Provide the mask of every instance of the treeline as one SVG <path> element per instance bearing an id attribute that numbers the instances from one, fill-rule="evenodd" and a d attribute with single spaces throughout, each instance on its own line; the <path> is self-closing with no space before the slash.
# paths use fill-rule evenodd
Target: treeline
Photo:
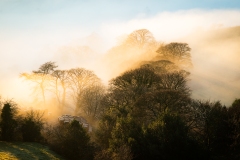
<path id="1" fill-rule="evenodd" d="M 32 82 L 41 95 L 43 103 L 42 105 L 46 105 L 46 94 L 54 95 L 60 109 L 64 114 L 64 110 L 68 107 L 70 97 L 73 102 L 74 114 L 82 116 L 87 119 L 93 127 L 93 132 L 88 133 L 76 120 L 69 124 L 63 124 L 59 123 L 52 125 L 48 125 L 41 117 L 39 112 L 32 111 L 19 118 L 16 113 L 13 105 L 5 103 L 1 112 L 1 136 L 2 140 L 15 140 L 32 141 L 44 143 L 48 145 L 54 150 L 68 159 L 122 160 L 171 159 L 240 159 L 239 148 L 240 150 L 240 99 L 236 99 L 231 106 L 223 106 L 220 101 L 214 102 L 192 99 L 191 96 L 191 90 L 188 85 L 190 71 L 187 69 L 192 66 L 190 48 L 187 43 L 175 43 L 163 44 L 157 43 L 150 32 L 144 29 L 135 31 L 120 45 L 111 50 L 111 57 L 113 52 L 119 53 L 124 45 L 124 51 L 142 50 L 145 58 L 148 49 L 155 54 L 149 58 L 135 63 L 130 69 L 126 70 L 120 75 L 110 80 L 108 86 L 104 86 L 99 78 L 91 71 L 81 68 L 66 70 L 57 70 L 57 65 L 53 62 L 48 62 L 40 66 L 39 70 L 28 73 L 22 73 L 21 76 Z M 24 139 L 31 129 L 37 132 L 38 138 L 28 139 Z M 10 114 L 11 120 L 4 119 L 6 105 L 13 109 Z M 10 132 L 15 134 L 9 139 L 4 138 Z M 13 125 L 7 124 L 6 122 L 12 123 Z"/>
<path id="2" fill-rule="evenodd" d="M 174 103 L 170 100 L 165 99 L 164 102 L 159 98 L 154 100 L 151 105 L 147 100 L 148 105 L 138 105 L 144 100 L 142 99 L 132 105 L 124 105 L 125 96 L 118 100 L 107 109 L 101 117 L 99 126 L 97 130 L 89 134 L 79 123 L 75 121 L 70 124 L 57 124 L 53 126 L 47 125 L 39 112 L 30 111 L 22 116 L 17 115 L 17 108 L 15 104 L 11 102 L 6 102 L 1 110 L 1 119 L 0 123 L 1 135 L 1 140 L 6 141 L 15 141 L 38 142 L 48 145 L 54 150 L 68 159 L 179 159 L 239 159 L 239 152 L 240 143 L 239 139 L 240 127 L 240 99 L 236 99 L 228 109 L 219 102 L 215 102 L 191 100 L 184 106 L 176 104 L 185 104 L 180 101 Z M 109 94 L 103 102 L 107 103 L 112 102 L 107 99 L 115 96 Z M 116 105 L 117 101 L 122 102 L 121 105 Z M 132 98 L 126 101 L 131 104 Z M 166 93 L 165 97 L 173 95 Z M 173 107 L 178 106 L 178 108 Z"/>

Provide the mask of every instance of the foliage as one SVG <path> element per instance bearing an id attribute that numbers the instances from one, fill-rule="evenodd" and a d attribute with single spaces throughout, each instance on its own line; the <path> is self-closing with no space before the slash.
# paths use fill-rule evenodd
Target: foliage
<path id="1" fill-rule="evenodd" d="M 16 123 L 15 117 L 17 112 L 17 108 L 15 103 L 11 101 L 4 103 L 4 105 L 1 114 L 1 120 L 0 124 L 1 130 L 1 139 L 4 141 L 10 141 L 14 140 L 15 137 L 14 136 L 15 130 L 17 126 L 17 121 Z"/>
<path id="2" fill-rule="evenodd" d="M 100 121 L 99 128 L 96 133 L 96 142 L 101 145 L 102 151 L 95 157 L 102 157 L 98 155 L 103 155 L 114 158 L 114 155 L 120 155 L 121 146 L 125 146 L 127 148 L 129 155 L 133 155 L 133 159 L 141 159 L 142 154 L 146 154 L 145 160 L 150 155 L 144 151 L 150 150 L 144 147 L 148 140 L 144 133 L 145 133 L 144 128 L 148 128 L 148 126 L 158 119 L 159 116 L 168 112 L 181 114 L 182 110 L 190 103 L 189 90 L 186 83 L 187 81 L 185 71 L 171 72 L 166 72 L 159 74 L 155 72 L 155 70 L 150 67 L 141 67 L 134 70 L 130 70 L 119 76 L 111 80 L 109 89 L 102 102 L 106 109 Z"/>
<path id="3" fill-rule="evenodd" d="M 191 62 L 191 55 L 190 53 L 191 49 L 188 45 L 187 43 L 180 43 L 174 42 L 166 45 L 160 46 L 158 50 L 156 51 L 159 53 L 159 57 L 160 59 L 169 60 L 178 65 L 184 68 L 190 67 L 192 65 Z"/>
<path id="4" fill-rule="evenodd" d="M 231 141 L 232 143 L 230 147 L 231 149 L 231 154 L 233 159 L 239 159 L 240 157 L 239 151 L 240 147 L 240 99 L 235 99 L 231 106 L 229 108 L 229 125 L 231 129 L 231 137 L 230 135 Z"/>
<path id="5" fill-rule="evenodd" d="M 111 136 L 111 131 L 112 131 L 114 126 L 116 122 L 116 118 L 115 118 L 110 115 L 106 114 L 104 114 L 101 118 L 100 122 L 99 123 L 98 130 L 96 130 L 95 135 L 95 142 L 101 146 L 101 148 L 106 149 L 109 147 L 109 139 Z"/>
<path id="6" fill-rule="evenodd" d="M 43 128 L 44 123 L 43 120 L 43 114 L 45 113 L 41 113 L 36 111 L 30 110 L 25 116 L 22 123 L 21 129 L 23 141 L 30 142 L 40 142 L 42 139 L 41 131 Z"/>
<path id="7" fill-rule="evenodd" d="M 186 125 L 182 120 L 181 117 L 173 114 L 167 113 L 161 115 L 158 119 L 152 122 L 145 131 L 144 134 L 144 142 L 145 146 L 142 151 L 142 155 L 139 157 L 146 157 L 141 159 L 144 159 L 148 158 L 151 159 L 203 159 L 205 154 L 204 152 L 194 139 L 192 139 L 189 135 L 189 129 Z"/>
<path id="8" fill-rule="evenodd" d="M 135 121 L 132 117 L 123 118 L 117 118 L 116 123 L 113 125 L 110 137 L 109 137 L 109 146 L 96 155 L 95 159 L 105 159 L 102 157 L 111 157 L 112 160 L 115 157 L 119 157 L 125 151 L 127 155 L 133 159 L 191 159 L 202 159 L 207 157 L 207 155 L 203 148 L 194 139 L 189 136 L 190 131 L 187 126 L 182 120 L 180 116 L 174 115 L 168 113 L 164 113 L 149 125 L 144 127 L 137 123 Z"/>
<path id="9" fill-rule="evenodd" d="M 160 77 L 148 68 L 140 68 L 138 69 L 129 71 L 118 77 L 110 81 L 110 86 L 109 93 L 106 95 L 104 103 L 111 113 L 111 114 L 115 114 L 117 117 L 122 116 L 127 116 L 127 114 L 134 114 L 137 109 L 138 109 L 134 104 L 136 103 L 140 96 L 141 96 L 148 93 L 148 92 L 152 92 L 157 90 L 159 85 Z"/>
<path id="10" fill-rule="evenodd" d="M 110 144 L 109 148 L 113 155 L 118 155 L 120 150 L 122 146 L 129 147 L 130 151 L 129 151 L 131 155 L 132 153 L 134 158 L 136 156 L 136 152 L 140 150 L 138 149 L 141 148 L 142 134 L 142 129 L 140 125 L 136 123 L 132 117 L 128 117 L 126 118 L 118 118 L 116 123 L 111 133 L 111 137 L 109 140 L 109 144 Z"/>
<path id="11" fill-rule="evenodd" d="M 52 148 L 54 150 L 61 155 L 65 156 L 66 158 L 73 159 L 80 159 L 78 160 L 84 159 L 88 160 L 93 159 L 93 156 L 94 148 L 90 141 L 90 138 L 85 129 L 80 125 L 78 121 L 74 121 L 70 124 L 60 124 L 50 129 L 50 132 L 48 136 L 48 142 Z"/>
<path id="12" fill-rule="evenodd" d="M 193 101 L 191 105 L 191 107 L 186 118 L 184 119 L 188 122 L 187 123 L 190 128 L 192 135 L 198 142 L 200 144 L 209 152 L 209 156 L 210 156 L 214 159 L 223 159 L 229 156 L 230 152 L 231 138 L 231 125 L 229 125 L 229 113 L 228 109 L 219 102 L 199 101 Z"/>

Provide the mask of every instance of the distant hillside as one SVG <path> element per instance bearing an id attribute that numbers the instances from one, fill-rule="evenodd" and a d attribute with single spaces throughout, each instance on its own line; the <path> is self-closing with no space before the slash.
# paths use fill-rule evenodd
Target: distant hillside
<path id="1" fill-rule="evenodd" d="M 6 142 L 0 141 L 0 160 L 37 160 L 35 159 L 42 160 L 64 160 L 64 159 L 52 151 L 47 147 L 43 145 L 37 143 L 33 143 L 15 142 Z"/>
<path id="2" fill-rule="evenodd" d="M 234 99 L 239 97 L 240 93 L 240 67 L 239 63 L 240 57 L 240 26 L 233 27 L 214 29 L 207 31 L 202 31 L 196 32 L 181 40 L 182 41 L 187 42 L 192 49 L 191 53 L 192 57 L 193 66 L 194 66 L 191 72 L 191 77 L 190 86 L 193 91 L 193 98 L 202 99 L 213 100 L 221 100 L 224 104 L 229 105 L 233 102 Z"/>

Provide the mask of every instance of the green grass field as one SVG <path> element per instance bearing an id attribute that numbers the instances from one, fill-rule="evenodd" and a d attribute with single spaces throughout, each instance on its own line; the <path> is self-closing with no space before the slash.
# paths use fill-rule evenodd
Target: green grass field
<path id="1" fill-rule="evenodd" d="M 36 143 L 15 142 L 6 142 L 0 141 L 0 160 L 64 160 L 63 158 L 52 151 L 46 146 Z"/>

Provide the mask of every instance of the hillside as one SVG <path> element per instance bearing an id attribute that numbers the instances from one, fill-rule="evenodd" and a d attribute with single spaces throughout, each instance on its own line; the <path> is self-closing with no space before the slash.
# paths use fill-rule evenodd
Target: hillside
<path id="1" fill-rule="evenodd" d="M 0 141 L 0 160 L 10 160 L 8 159 L 15 160 L 19 159 L 22 160 L 33 160 L 37 159 L 42 160 L 63 160 L 63 158 L 53 152 L 47 147 L 43 145 L 37 143 L 33 143 L 15 142 L 6 142 Z"/>
<path id="2" fill-rule="evenodd" d="M 193 91 L 193 98 L 198 99 L 202 99 L 214 101 L 221 100 L 222 103 L 228 106 L 239 96 L 240 84 L 240 75 L 239 77 L 240 70 L 239 66 L 240 52 L 240 26 L 236 26 L 238 27 L 233 27 L 217 29 L 208 31 L 200 31 L 197 33 L 192 34 L 188 37 L 181 40 L 180 41 L 188 43 L 192 49 L 191 53 L 192 57 L 193 68 L 191 70 L 190 83 L 190 87 Z"/>

